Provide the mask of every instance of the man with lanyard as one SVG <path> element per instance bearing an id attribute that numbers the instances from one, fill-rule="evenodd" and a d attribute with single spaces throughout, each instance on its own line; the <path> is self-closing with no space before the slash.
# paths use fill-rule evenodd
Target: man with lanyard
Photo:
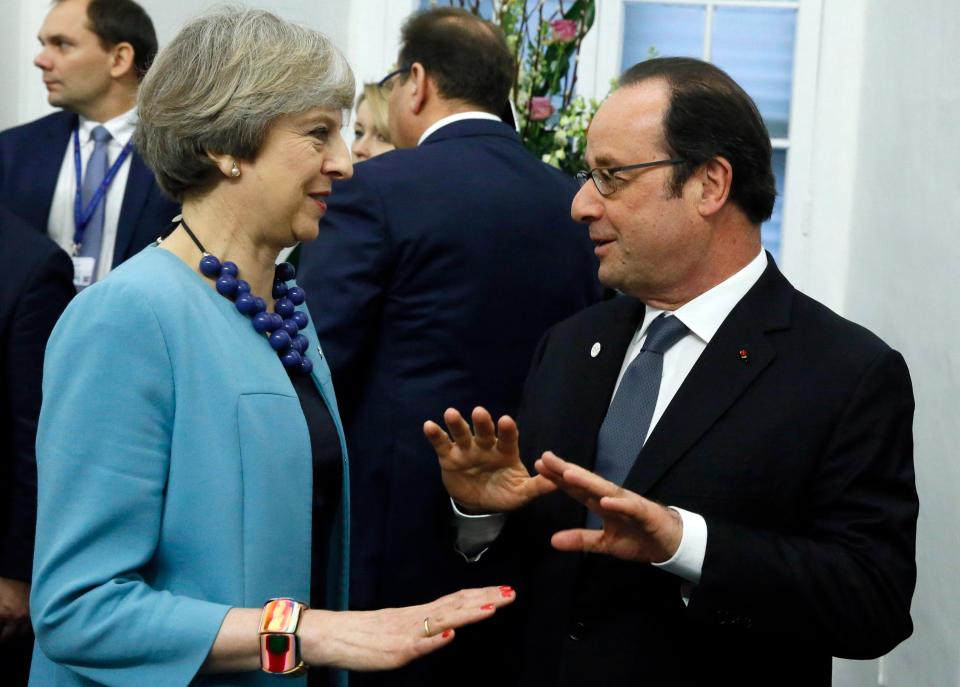
<path id="1" fill-rule="evenodd" d="M 50 104 L 65 110 L 0 133 L 0 204 L 33 230 L 47 234 L 73 257 L 73 284 L 80 289 L 105 276 L 112 267 L 143 248 L 158 235 L 178 212 L 178 206 L 162 196 L 150 171 L 129 144 L 136 122 L 135 103 L 139 81 L 158 50 L 153 25 L 140 6 L 130 0 L 62 0 L 55 2 L 38 35 L 42 47 L 34 63 L 42 70 Z M 12 536 L 18 547 L 0 547 L 0 645 L 5 645 L 4 666 L 29 664 L 29 647 L 23 656 L 10 656 L 19 651 L 7 641 L 21 623 L 28 599 L 33 532 L 19 530 Z M 4 259 L 27 260 L 43 244 L 5 224 Z M 23 512 L 10 510 L 16 504 L 35 501 L 27 480 L 13 481 L 5 496 L 9 511 L 5 522 L 14 522 Z M 29 293 L 33 295 L 59 293 L 61 274 L 55 269 L 33 272 Z M 25 684 L 12 669 L 4 673 L 5 684 Z M 41 308 L 30 311 L 49 318 L 53 304 L 48 297 Z M 21 270 L 3 271 L 5 283 Z M 46 335 L 33 343 L 42 351 L 46 343 Z M 57 317 L 47 323 L 47 333 Z"/>
<path id="2" fill-rule="evenodd" d="M 38 230 L 44 230 L 73 257 L 75 284 L 79 290 L 106 276 L 111 268 L 136 253 L 161 233 L 178 208 L 162 195 L 151 174 L 132 147 L 131 139 L 137 120 L 135 105 L 139 83 L 158 49 L 152 22 L 140 6 L 131 0 L 56 0 L 38 35 L 41 47 L 34 64 L 42 70 L 50 104 L 65 110 L 0 133 L 0 203 Z"/>

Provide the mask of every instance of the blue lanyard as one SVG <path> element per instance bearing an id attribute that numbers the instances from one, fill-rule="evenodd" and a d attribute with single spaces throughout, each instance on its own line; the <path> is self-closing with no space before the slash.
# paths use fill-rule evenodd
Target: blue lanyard
<path id="1" fill-rule="evenodd" d="M 79 126 L 74 129 L 73 135 L 75 168 L 76 172 L 76 190 L 74 206 L 75 231 L 73 240 L 75 249 L 82 244 L 85 229 L 93 215 L 99 203 L 103 201 L 105 194 L 122 165 L 132 150 L 132 141 L 127 143 L 113 164 L 109 169 L 100 185 L 92 197 L 86 209 L 82 205 L 82 167 L 80 151 Z"/>

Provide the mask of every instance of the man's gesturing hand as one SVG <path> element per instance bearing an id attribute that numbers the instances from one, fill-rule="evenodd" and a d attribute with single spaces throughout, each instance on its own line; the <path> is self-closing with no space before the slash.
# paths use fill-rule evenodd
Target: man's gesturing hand
<path id="1" fill-rule="evenodd" d="M 445 411 L 444 420 L 450 435 L 431 420 L 424 424 L 424 433 L 436 452 L 440 465 L 443 482 L 450 496 L 460 505 L 472 511 L 503 512 L 517 509 L 536 497 L 555 488 L 552 482 L 539 475 L 532 477 L 520 460 L 518 445 L 519 434 L 515 421 L 508 416 L 502 416 L 495 427 L 491 414 L 483 408 L 477 406 L 472 413 L 473 431 L 457 410 L 450 408 Z"/>
<path id="2" fill-rule="evenodd" d="M 683 533 L 682 520 L 676 512 L 625 489 L 581 467 L 563 460 L 550 452 L 545 452 L 535 465 L 540 474 L 602 518 L 603 530 L 578 529 L 559 531 L 552 536 L 551 543 L 559 550 L 604 553 L 628 560 L 659 563 L 670 559 L 678 549 Z"/>

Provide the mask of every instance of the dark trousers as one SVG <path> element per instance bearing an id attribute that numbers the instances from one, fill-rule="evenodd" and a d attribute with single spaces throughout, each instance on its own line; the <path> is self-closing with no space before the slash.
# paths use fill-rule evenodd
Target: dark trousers
<path id="1" fill-rule="evenodd" d="M 27 636 L 13 638 L 0 644 L 0 682 L 6 687 L 27 687 L 34 641 L 32 632 Z"/>

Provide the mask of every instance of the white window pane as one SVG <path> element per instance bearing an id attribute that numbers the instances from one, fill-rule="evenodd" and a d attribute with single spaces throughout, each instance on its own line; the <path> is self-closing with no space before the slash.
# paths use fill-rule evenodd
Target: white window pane
<path id="1" fill-rule="evenodd" d="M 703 52 L 706 7 L 626 2 L 624 10 L 624 28 L 621 72 L 650 56 L 652 48 L 658 56 L 680 56 L 702 58 Z"/>
<path id="2" fill-rule="evenodd" d="M 771 218 L 761 226 L 761 238 L 763 245 L 779 263 L 782 231 L 783 203 L 783 195 L 787 150 L 773 150 L 773 169 L 776 183 L 777 197 Z"/>
<path id="3" fill-rule="evenodd" d="M 792 82 L 794 47 L 797 15 L 795 9 L 780 9 L 718 7 L 715 13 L 712 46 L 712 61 L 731 75 L 755 101 L 773 138 L 787 138 Z"/>

